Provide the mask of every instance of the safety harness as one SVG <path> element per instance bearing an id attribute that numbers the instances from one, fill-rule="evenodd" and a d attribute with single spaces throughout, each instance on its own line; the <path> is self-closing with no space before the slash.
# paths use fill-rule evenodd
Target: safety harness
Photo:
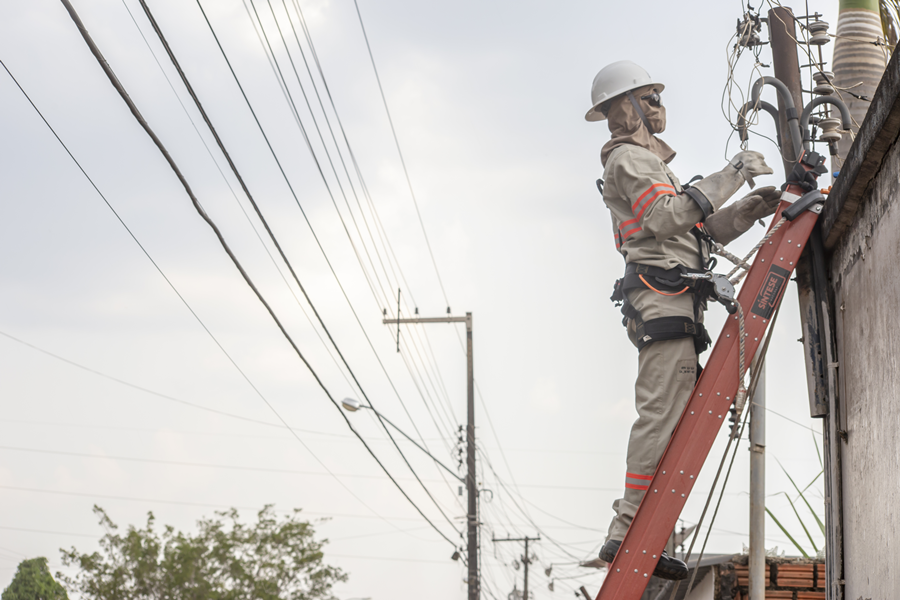
<path id="1" fill-rule="evenodd" d="M 695 350 L 698 355 L 707 350 L 711 343 L 711 338 L 700 319 L 701 311 L 705 310 L 707 298 L 716 298 L 711 276 L 717 260 L 710 255 L 716 241 L 698 223 L 690 231 L 698 241 L 698 252 L 703 264 L 703 269 L 692 269 L 682 265 L 669 269 L 636 263 L 627 263 L 624 278 L 616 280 L 611 300 L 623 313 L 623 325 L 627 327 L 629 319 L 634 322 L 637 344 L 639 351 L 653 342 L 690 337 L 694 339 Z M 634 289 L 649 289 L 666 296 L 675 296 L 690 292 L 693 297 L 693 318 L 682 316 L 667 316 L 644 321 L 638 310 L 629 302 L 627 292 Z M 682 187 L 682 193 L 686 193 L 696 201 L 690 184 L 703 178 L 697 175 L 686 185 Z"/>
<path id="2" fill-rule="evenodd" d="M 629 320 L 634 322 L 637 346 L 639 351 L 653 342 L 692 337 L 697 355 L 707 350 L 711 344 L 711 339 L 700 318 L 702 311 L 706 309 L 707 300 L 711 298 L 725 305 L 730 314 L 735 311 L 733 286 L 726 277 L 712 272 L 717 263 L 712 254 L 717 242 L 703 229 L 702 223 L 698 223 L 689 231 L 697 240 L 703 269 L 694 269 L 681 265 L 668 269 L 637 263 L 627 263 L 625 275 L 614 283 L 614 290 L 610 299 L 617 307 L 621 307 L 623 326 L 627 327 Z M 629 302 L 627 293 L 634 289 L 649 289 L 666 296 L 675 296 L 690 292 L 693 297 L 693 318 L 684 316 L 666 316 L 644 321 L 638 310 Z M 703 177 L 695 176 L 686 185 L 678 187 L 698 204 L 706 218 L 714 210 L 703 193 L 690 185 Z M 599 192 L 603 195 L 604 181 L 600 179 L 596 181 Z M 702 369 L 698 365 L 698 377 Z"/>
<path id="3" fill-rule="evenodd" d="M 621 306 L 621 311 L 624 316 L 623 325 L 627 327 L 629 319 L 634 322 L 637 344 L 639 351 L 653 342 L 690 337 L 694 339 L 695 349 L 698 355 L 708 349 L 711 339 L 700 318 L 701 311 L 706 308 L 706 299 L 716 296 L 712 289 L 713 284 L 709 279 L 684 276 L 691 274 L 705 277 L 709 270 L 690 269 L 683 266 L 668 269 L 637 263 L 627 263 L 624 278 L 616 280 L 613 293 L 610 299 L 617 306 Z M 675 296 L 690 292 L 693 296 L 693 318 L 684 316 L 666 316 L 645 321 L 638 310 L 628 300 L 628 292 L 634 289 L 649 289 L 666 296 Z"/>

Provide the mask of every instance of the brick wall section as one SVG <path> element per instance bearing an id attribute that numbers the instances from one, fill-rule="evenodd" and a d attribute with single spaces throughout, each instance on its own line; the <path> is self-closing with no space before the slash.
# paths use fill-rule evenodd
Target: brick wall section
<path id="1" fill-rule="evenodd" d="M 825 569 L 822 560 L 794 559 L 767 559 L 766 572 L 767 586 L 765 600 L 825 600 Z M 748 600 L 748 578 L 749 574 L 745 556 L 735 557 L 734 569 L 737 576 L 737 589 L 733 596 L 735 600 Z"/>

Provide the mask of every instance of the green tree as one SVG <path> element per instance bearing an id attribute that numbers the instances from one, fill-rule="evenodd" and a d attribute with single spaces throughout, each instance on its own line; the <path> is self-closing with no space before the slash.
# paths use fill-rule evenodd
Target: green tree
<path id="1" fill-rule="evenodd" d="M 197 534 L 178 532 L 169 525 L 158 531 L 153 513 L 148 513 L 147 525 L 140 530 L 131 525 L 123 535 L 102 508 L 95 506 L 94 511 L 106 532 L 100 542 L 101 550 L 90 554 L 79 553 L 76 549 L 61 550 L 63 563 L 79 570 L 74 576 L 57 575 L 67 588 L 85 600 L 332 600 L 332 585 L 348 578 L 341 570 L 324 564 L 322 549 L 327 540 L 316 541 L 311 523 L 299 519 L 299 510 L 278 519 L 269 505 L 258 513 L 256 522 L 250 526 L 241 523 L 236 509 L 217 513 L 215 518 L 199 520 Z"/>
<path id="2" fill-rule="evenodd" d="M 66 591 L 61 584 L 55 581 L 49 570 L 46 557 L 23 560 L 18 566 L 17 571 L 11 583 L 0 596 L 0 600 L 68 600 Z"/>

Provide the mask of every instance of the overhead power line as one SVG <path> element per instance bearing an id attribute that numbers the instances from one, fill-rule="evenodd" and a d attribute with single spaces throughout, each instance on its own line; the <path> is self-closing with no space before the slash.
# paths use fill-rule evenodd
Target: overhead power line
<path id="1" fill-rule="evenodd" d="M 223 249 L 227 254 L 242 277 L 264 307 L 294 351 L 305 365 L 323 391 L 349 427 L 353 431 L 369 453 L 412 506 L 425 518 L 435 531 L 455 547 L 456 543 L 445 535 L 433 522 L 429 520 L 418 506 L 407 494 L 373 451 L 363 437 L 358 434 L 341 408 L 303 354 L 239 261 L 225 240 L 221 232 L 202 207 L 189 184 L 161 141 L 150 127 L 118 79 L 89 34 L 69 0 L 61 0 L 88 46 L 116 90 L 128 106 L 135 118 L 157 147 L 182 185 L 197 212 L 213 231 Z"/>
<path id="2" fill-rule="evenodd" d="M 268 246 L 263 239 L 258 229 L 235 191 L 233 186 L 226 176 L 219 162 L 214 155 L 207 141 L 201 133 L 197 123 L 173 85 L 172 81 L 139 24 L 126 0 L 121 0 L 123 5 L 145 44 L 153 57 L 162 75 L 166 79 L 168 86 L 177 100 L 186 117 L 190 122 L 198 138 L 203 145 L 235 201 L 280 277 L 300 308 L 307 320 L 350 388 L 354 386 L 338 362 L 331 348 L 322 337 L 322 334 L 313 322 L 296 292 L 287 279 Z"/>
<path id="3" fill-rule="evenodd" d="M 52 126 L 2 60 L 0 63 L 26 99 L 91 185 L 124 228 L 197 321 L 248 383 L 266 404 L 274 415 L 280 420 L 282 424 L 326 471 L 334 477 L 343 488 L 362 505 L 378 517 L 394 527 L 399 531 L 399 528 L 389 522 L 364 501 L 336 476 L 320 458 L 309 448 L 296 431 L 291 428 L 263 395 L 220 343 L 166 275 L 127 225 Z M 140 387 L 92 370 L 35 347 L 34 348 L 45 353 L 97 374 L 162 397 L 166 396 Z M 169 397 L 168 398 L 184 404 L 192 404 Z"/>
<path id="4" fill-rule="evenodd" d="M 395 281 L 403 280 L 404 289 L 409 290 L 409 286 L 388 238 L 381 225 L 380 218 L 366 186 L 365 181 L 342 123 L 314 45 L 298 2 L 293 0 L 292 4 L 295 10 L 309 48 L 339 128 L 364 195 L 368 202 L 376 227 L 376 231 L 382 239 L 382 245 L 385 246 L 389 264 Z M 437 397 L 441 397 L 429 371 L 427 357 L 431 359 L 433 368 L 442 389 L 445 402 L 441 406 L 446 415 L 446 407 L 450 407 L 450 415 L 453 413 L 448 394 L 434 356 L 427 332 L 416 329 L 411 339 L 412 347 L 423 366 L 427 379 L 423 377 L 414 361 L 411 363 L 404 358 L 404 363 L 411 376 L 436 428 L 440 431 L 440 427 L 435 419 L 425 395 L 431 398 L 427 383 L 435 390 Z M 311 84 L 342 167 L 368 233 L 372 241 L 378 261 L 384 271 L 385 279 L 390 283 L 390 275 L 387 271 L 361 204 L 354 184 L 321 96 L 317 83 L 298 35 L 286 0 L 281 1 L 290 29 Z M 319 138 L 342 194 L 366 255 L 370 263 L 377 282 L 381 285 L 377 267 L 372 259 L 363 235 L 350 205 L 320 128 L 315 114 L 285 39 L 283 30 L 273 8 L 271 0 L 267 0 L 271 14 L 283 44 L 298 84 L 304 97 L 305 102 L 316 128 Z M 299 118 L 299 112 L 293 102 L 293 96 L 289 93 L 288 85 L 278 64 L 278 59 L 270 43 L 262 21 L 252 0 L 244 0 L 245 8 L 275 75 L 296 120 L 301 129 L 308 148 L 312 149 Z M 362 270 L 366 274 L 366 268 L 359 253 L 356 249 L 351 235 L 332 196 L 332 200 L 339 217 L 344 224 L 344 228 Z M 425 346 L 430 353 L 426 352 L 424 358 L 416 339 L 416 333 L 424 334 Z M 371 279 L 366 278 L 377 305 L 381 310 L 385 301 L 379 299 L 371 283 Z M 453 438 L 455 426 L 444 424 L 449 439 Z M 392 296 L 392 290 L 380 289 L 385 299 Z M 417 433 L 422 437 L 411 415 L 406 411 Z M 395 262 L 400 273 L 400 280 L 394 268 Z M 418 385 L 417 375 L 424 385 Z M 451 416 L 449 420 L 452 424 L 456 420 Z M 326 180 L 326 188 L 331 192 Z M 397 397 L 403 405 L 402 398 Z M 408 306 L 406 311 L 411 312 Z M 409 297 L 413 298 L 410 291 Z M 406 301 L 406 295 L 402 300 Z M 320 170 L 320 175 L 324 176 Z"/>
<path id="5" fill-rule="evenodd" d="M 305 211 L 302 206 L 281 162 L 261 124 L 254 108 L 229 59 L 219 38 L 200 1 L 196 0 L 198 6 L 210 31 L 249 110 L 280 172 L 306 223 L 330 270 L 369 346 L 373 352 L 392 389 L 400 400 L 399 392 L 387 371 L 356 311 L 334 268 Z M 282 79 L 278 79 L 279 85 L 284 86 Z M 320 168 L 320 174 L 324 176 Z"/>
<path id="6" fill-rule="evenodd" d="M 129 382 L 83 365 L 29 343 L 0 330 L 0 335 L 30 348 L 80 369 L 101 377 L 140 391 L 174 402 L 223 416 L 272 427 L 285 428 L 285 424 L 279 424 L 252 418 L 205 406 L 177 398 L 170 395 L 161 393 L 139 385 Z"/>
<path id="7" fill-rule="evenodd" d="M 100 494 L 92 492 L 79 492 L 0 485 L 0 489 L 30 493 L 79 497 L 135 502 L 145 502 L 153 505 L 162 504 L 180 505 L 204 508 L 213 508 L 222 509 L 235 508 L 241 510 L 259 511 L 259 506 L 206 503 L 190 501 L 168 500 L 155 498 L 151 499 L 131 496 L 125 496 L 105 494 Z M 324 512 L 310 511 L 303 509 L 301 514 L 306 515 L 334 518 L 380 519 L 380 516 L 345 513 Z M 392 521 L 403 521 L 422 522 L 419 517 L 386 517 Z M 275 512 L 293 513 L 293 510 L 283 509 Z"/>
<path id="8" fill-rule="evenodd" d="M 208 115 L 148 6 L 145 0 L 139 0 L 146 15 L 186 88 L 220 149 L 266 231 L 318 321 L 360 392 L 369 404 L 374 406 L 337 344 L 301 282 L 292 264 L 288 258 L 240 173 Z M 405 463 L 425 492 L 451 526 L 455 528 L 455 524 L 448 516 L 416 472 L 403 452 L 381 415 L 375 411 L 379 421 Z M 263 300 L 261 294 L 253 288 L 259 298 Z M 244 274 L 248 283 L 253 287 L 248 277 Z M 274 312 L 269 308 L 270 314 L 275 317 Z M 233 257 L 238 268 L 244 273 Z M 212 226 L 212 222 L 207 219 L 208 223 Z M 307 363 L 308 369 L 312 367 Z"/>
<path id="9" fill-rule="evenodd" d="M 344 230 L 375 301 L 376 307 L 380 310 L 384 307 L 388 298 L 392 295 L 392 291 L 383 289 L 377 268 L 368 251 L 368 247 L 356 220 L 332 158 L 304 86 L 273 7 L 271 0 L 267 0 L 271 15 L 277 30 L 277 37 L 280 38 L 296 80 L 301 92 L 329 164 L 350 215 L 366 256 L 369 260 L 376 281 L 382 294 L 382 298 L 379 297 L 370 277 L 365 264 L 335 199 L 334 195 L 311 143 L 288 83 L 260 16 L 252 0 L 243 0 L 246 11 L 278 83 L 283 92 L 293 117 L 310 152 Z M 359 206 L 358 194 L 351 178 L 319 92 L 305 53 L 301 45 L 285 1 L 282 1 L 288 21 L 315 94 L 339 158 L 343 166 L 351 190 Z M 425 384 L 425 379 L 420 372 L 416 364 L 403 361 L 410 374 L 436 428 L 441 429 L 434 417 L 425 395 L 431 396 L 426 386 L 422 387 L 416 381 L 416 376 Z M 420 438 L 423 437 L 402 398 L 395 388 L 394 390 L 402 407 Z M 434 386 L 425 361 L 413 337 L 413 346 L 423 364 L 429 382 Z M 453 438 L 453 426 L 446 426 L 445 433 L 449 438 Z M 331 104 L 343 134 L 343 129 L 339 116 L 332 100 Z M 311 50 L 315 51 L 308 31 L 304 30 Z M 365 184 L 357 164 L 356 171 L 362 185 Z M 344 132 L 344 138 L 352 157 L 352 150 Z M 319 72 L 325 84 L 324 74 L 319 64 Z M 384 270 L 384 266 L 379 253 L 379 260 Z M 302 14 L 297 8 L 299 14 L 302 24 Z M 377 245 L 373 239 L 373 244 L 377 252 Z M 386 269 L 385 277 L 389 279 Z M 364 220 L 364 215 L 360 208 Z"/>
<path id="10" fill-rule="evenodd" d="M 0 451 L 22 452 L 38 454 L 44 454 L 85 458 L 177 466 L 268 473 L 295 474 L 299 475 L 314 476 L 349 478 L 384 481 L 383 477 L 379 475 L 353 474 L 334 474 L 330 472 L 321 472 L 270 467 L 233 465 L 159 459 L 118 456 L 71 451 L 57 450 L 0 445 Z"/>
<path id="11" fill-rule="evenodd" d="M 405 161 L 391 115 L 370 44 L 357 0 L 354 0 L 354 3 L 370 59 L 387 116 L 401 163 L 418 218 L 434 269 L 446 304 L 449 306 L 449 302 L 424 224 Z"/>

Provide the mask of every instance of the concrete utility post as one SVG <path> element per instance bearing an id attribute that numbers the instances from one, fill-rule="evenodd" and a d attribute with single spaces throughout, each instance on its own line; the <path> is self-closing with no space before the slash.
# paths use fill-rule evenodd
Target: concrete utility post
<path id="1" fill-rule="evenodd" d="M 524 577 L 523 596 L 524 600 L 529 600 L 528 591 L 528 584 L 529 566 L 531 562 L 528 547 L 530 541 L 540 541 L 540 536 L 532 538 L 526 536 L 523 538 L 492 538 L 492 542 L 496 543 L 501 542 L 524 542 L 524 555 L 522 561 L 524 568 Z"/>
<path id="2" fill-rule="evenodd" d="M 479 554 L 477 500 L 475 428 L 473 360 L 473 348 L 472 313 L 467 312 L 465 317 L 451 317 L 384 319 L 383 324 L 398 324 L 398 350 L 399 348 L 399 324 L 449 323 L 466 323 L 467 353 L 467 471 L 466 483 L 468 499 L 467 514 L 467 555 L 468 577 L 468 600 L 480 600 Z"/>
<path id="3" fill-rule="evenodd" d="M 749 600 L 764 600 L 766 587 L 765 570 L 765 407 L 766 400 L 765 385 L 765 362 L 759 365 L 759 377 L 750 408 L 750 535 L 749 570 Z M 796 110 L 801 110 L 804 105 L 802 98 L 801 76 L 799 66 L 795 18 L 791 8 L 780 6 L 767 12 L 773 60 L 774 76 L 785 84 L 791 95 Z M 799 157 L 791 155 L 792 142 L 784 102 L 779 94 L 778 99 L 782 155 L 785 177 L 791 172 Z"/>
<path id="4" fill-rule="evenodd" d="M 750 548 L 749 565 L 749 600 L 765 600 L 766 581 L 765 576 L 765 411 L 766 396 L 765 391 L 765 371 L 762 365 L 754 394 L 751 401 L 750 414 L 750 516 L 749 543 Z"/>
<path id="5" fill-rule="evenodd" d="M 790 8 L 784 7 L 778 7 L 769 11 L 768 18 L 770 41 L 772 51 L 774 76 L 786 85 L 791 94 L 797 112 L 803 109 L 801 80 L 796 40 L 797 36 L 794 16 Z M 790 134 L 786 119 L 786 108 L 779 94 L 778 98 L 779 120 L 781 135 L 780 146 L 784 149 L 782 158 L 786 175 L 790 173 L 799 156 L 790 156 L 792 145 Z"/>

